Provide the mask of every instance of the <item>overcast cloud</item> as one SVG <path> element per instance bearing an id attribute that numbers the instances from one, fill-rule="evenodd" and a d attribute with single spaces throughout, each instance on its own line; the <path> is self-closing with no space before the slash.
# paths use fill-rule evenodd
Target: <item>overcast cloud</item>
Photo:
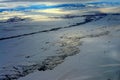
<path id="1" fill-rule="evenodd" d="M 0 2 L 84 2 L 95 1 L 99 1 L 112 2 L 119 2 L 119 0 L 0 0 Z"/>
<path id="2" fill-rule="evenodd" d="M 2 2 L 79 2 L 92 1 L 100 1 L 98 0 L 0 0 Z"/>

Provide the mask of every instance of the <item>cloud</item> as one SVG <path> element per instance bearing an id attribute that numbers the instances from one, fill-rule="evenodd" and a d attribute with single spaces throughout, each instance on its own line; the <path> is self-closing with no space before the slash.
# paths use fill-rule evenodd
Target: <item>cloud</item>
<path id="1" fill-rule="evenodd" d="M 102 8 L 98 9 L 100 12 L 105 13 L 120 13 L 120 7 L 110 7 L 108 8 Z"/>
<path id="2" fill-rule="evenodd" d="M 0 0 L 2 2 L 79 2 L 92 1 L 99 1 L 97 0 Z"/>
<path id="3" fill-rule="evenodd" d="M 0 6 L 0 12 L 9 11 L 23 11 L 38 10 L 50 9 L 59 8 L 69 10 L 67 9 L 71 10 L 69 9 L 75 9 L 90 8 L 97 8 L 108 7 L 112 6 L 110 7 L 119 6 L 120 4 L 120 3 L 116 2 L 118 3 L 104 2 L 93 2 L 79 3 L 64 3 L 60 4 L 54 3 L 50 2 L 52 3 L 45 2 L 47 3 L 33 2 L 35 3 L 31 2 L 14 2 L 10 3 L 5 3 L 1 5 L 3 6 Z"/>

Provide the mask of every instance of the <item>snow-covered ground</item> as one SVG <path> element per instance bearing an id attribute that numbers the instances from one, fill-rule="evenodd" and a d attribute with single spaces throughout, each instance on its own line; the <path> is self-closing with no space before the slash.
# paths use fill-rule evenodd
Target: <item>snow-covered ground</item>
<path id="1" fill-rule="evenodd" d="M 89 14 L 87 13 L 86 15 L 82 14 L 78 15 L 74 14 L 64 15 L 56 17 L 48 17 L 52 20 L 44 21 L 33 21 L 30 19 L 25 19 L 27 20 L 17 18 L 13 20 L 13 18 L 6 21 L 0 23 L 0 80 L 55 80 L 120 80 L 120 45 L 119 40 L 120 42 L 120 14 L 105 13 Z"/>

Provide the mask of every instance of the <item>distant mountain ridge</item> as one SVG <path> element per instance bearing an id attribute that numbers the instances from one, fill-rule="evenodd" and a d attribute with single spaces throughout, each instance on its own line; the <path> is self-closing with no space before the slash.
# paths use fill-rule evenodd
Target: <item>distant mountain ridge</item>
<path id="1" fill-rule="evenodd" d="M 21 18 L 16 16 L 11 18 L 10 18 L 6 20 L 0 22 L 1 23 L 9 23 L 18 22 L 22 21 L 29 20 L 29 18 Z"/>

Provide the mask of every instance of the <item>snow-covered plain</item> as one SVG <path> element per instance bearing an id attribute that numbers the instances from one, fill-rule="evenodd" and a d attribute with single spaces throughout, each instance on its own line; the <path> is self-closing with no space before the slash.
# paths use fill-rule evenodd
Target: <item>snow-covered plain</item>
<path id="1" fill-rule="evenodd" d="M 11 18 L 10 19 L 5 21 L 1 21 L 0 26 L 0 80 L 55 80 L 120 80 L 120 42 L 120 14 L 118 13 L 107 13 L 97 12 L 96 14 L 96 9 L 93 13 L 89 12 L 79 14 L 73 13 L 69 14 L 65 14 L 49 17 L 48 16 L 49 20 L 34 21 L 34 20 L 26 18 L 21 19 L 17 17 Z"/>

